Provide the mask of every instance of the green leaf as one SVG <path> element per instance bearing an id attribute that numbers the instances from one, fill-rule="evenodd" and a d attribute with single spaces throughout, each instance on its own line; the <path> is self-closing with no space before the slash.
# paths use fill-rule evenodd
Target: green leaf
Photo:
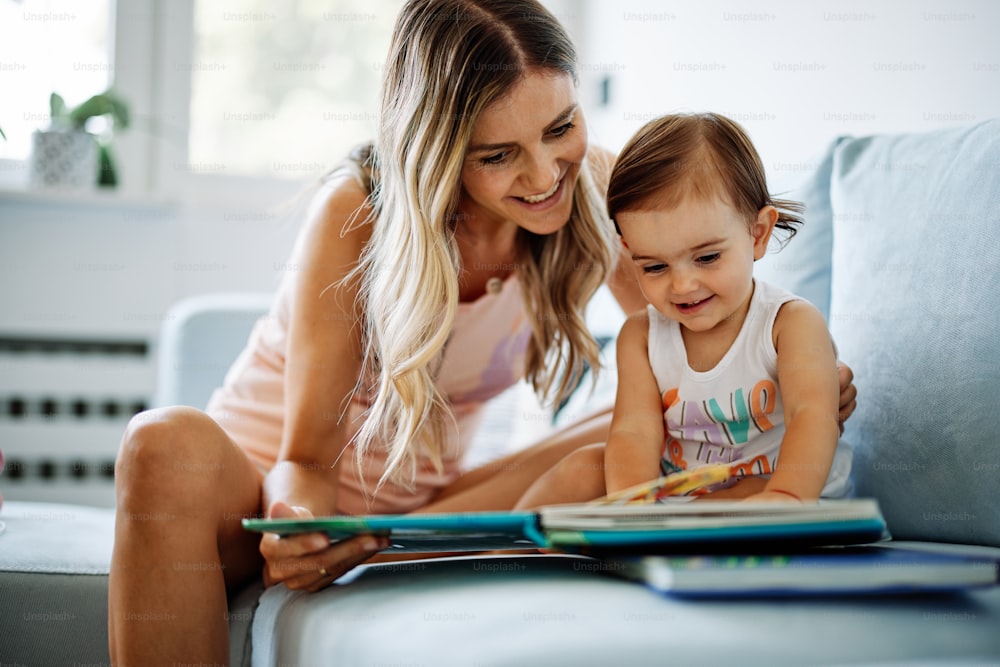
<path id="1" fill-rule="evenodd" d="M 57 93 L 53 92 L 50 96 L 50 119 L 53 120 L 64 117 L 66 114 L 66 105 L 64 99 Z"/>
<path id="2" fill-rule="evenodd" d="M 93 96 L 70 111 L 68 116 L 74 126 L 82 130 L 89 118 L 105 115 L 110 115 L 114 123 L 115 129 L 120 130 L 126 129 L 129 125 L 130 117 L 127 104 L 118 96 L 110 90 Z"/>
<path id="3" fill-rule="evenodd" d="M 115 97 L 111 98 L 113 109 L 112 116 L 114 119 L 116 129 L 123 130 L 127 128 L 130 124 L 130 113 L 127 104 L 121 98 Z"/>

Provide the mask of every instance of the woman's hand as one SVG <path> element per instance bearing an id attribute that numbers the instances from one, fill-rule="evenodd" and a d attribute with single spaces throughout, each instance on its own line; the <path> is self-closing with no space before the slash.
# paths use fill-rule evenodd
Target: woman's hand
<path id="1" fill-rule="evenodd" d="M 844 429 L 844 422 L 850 417 L 857 407 L 857 389 L 853 383 L 853 372 L 847 365 L 839 361 L 837 363 L 838 379 L 840 388 L 839 409 L 838 418 L 841 435 Z"/>
<path id="2" fill-rule="evenodd" d="M 265 560 L 264 581 L 267 587 L 283 582 L 288 589 L 315 592 L 325 587 L 347 572 L 389 546 L 388 538 L 369 535 L 364 535 L 331 544 L 328 535 L 316 532 L 283 537 L 272 533 L 265 533 L 260 542 L 260 551 Z M 299 506 L 292 507 L 278 500 L 269 507 L 268 518 L 312 519 L 313 515 L 307 508 Z"/>

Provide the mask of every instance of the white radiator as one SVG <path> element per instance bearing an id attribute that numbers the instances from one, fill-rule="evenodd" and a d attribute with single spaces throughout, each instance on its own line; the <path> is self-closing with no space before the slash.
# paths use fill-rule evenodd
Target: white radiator
<path id="1" fill-rule="evenodd" d="M 5 499 L 79 503 L 110 507 L 114 502 L 114 461 L 126 423 L 132 415 L 149 407 L 155 384 L 155 370 L 148 341 L 17 337 L 0 337 L 0 447 L 7 463 L 0 477 L 0 492 Z"/>

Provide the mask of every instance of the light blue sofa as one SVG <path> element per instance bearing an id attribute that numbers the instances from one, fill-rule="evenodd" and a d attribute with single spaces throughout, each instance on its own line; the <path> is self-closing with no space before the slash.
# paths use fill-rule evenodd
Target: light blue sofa
<path id="1" fill-rule="evenodd" d="M 762 261 L 757 274 L 801 292 L 827 314 L 842 358 L 854 368 L 861 402 L 844 435 L 855 447 L 854 480 L 858 494 L 878 498 L 895 539 L 932 542 L 936 548 L 1000 555 L 1000 290 L 993 283 L 1000 272 L 1000 120 L 915 135 L 838 139 L 797 196 L 809 205 L 806 228 L 783 251 Z M 321 593 L 311 595 L 251 586 L 231 602 L 231 646 L 234 665 L 602 665 L 611 664 L 788 665 L 1000 665 L 1000 587 L 953 595 L 685 601 L 660 596 L 638 585 L 607 576 L 596 562 L 561 556 L 458 557 L 360 568 Z M 110 511 L 10 502 L 0 512 L 8 528 L 0 537 L 0 664 L 106 664 L 105 589 L 112 535 Z M 235 355 L 248 326 L 264 307 L 256 297 L 214 297 L 186 303 L 164 340 L 161 401 L 203 403 L 220 369 Z"/>

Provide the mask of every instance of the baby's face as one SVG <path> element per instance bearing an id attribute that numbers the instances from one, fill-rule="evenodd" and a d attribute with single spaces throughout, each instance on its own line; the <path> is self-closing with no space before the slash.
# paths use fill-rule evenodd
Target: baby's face
<path id="1" fill-rule="evenodd" d="M 641 209 L 621 212 L 616 219 L 636 268 L 640 286 L 649 303 L 665 316 L 675 320 L 691 331 L 706 332 L 732 323 L 734 317 L 745 311 L 752 293 L 753 262 L 764 255 L 773 225 L 772 206 L 761 209 L 756 220 L 750 221 L 729 203 L 716 196 L 706 198 L 687 197 L 674 207 L 657 209 L 654 203 Z"/>

